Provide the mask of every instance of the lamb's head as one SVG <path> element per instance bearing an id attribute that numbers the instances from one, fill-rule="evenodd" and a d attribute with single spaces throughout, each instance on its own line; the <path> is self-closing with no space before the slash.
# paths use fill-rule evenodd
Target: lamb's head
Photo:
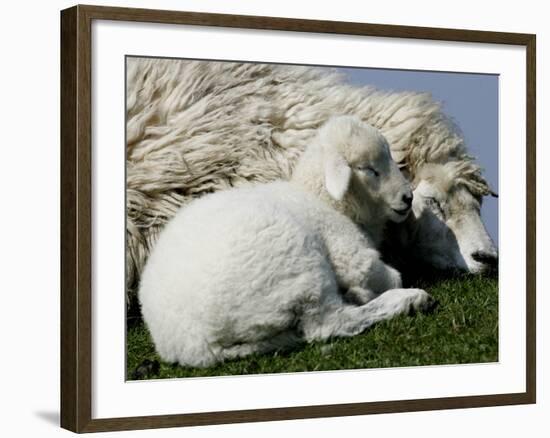
<path id="1" fill-rule="evenodd" d="M 461 270 L 473 273 L 479 273 L 495 267 L 498 259 L 497 251 L 481 220 L 480 209 L 483 195 L 492 194 L 487 185 L 480 175 L 479 168 L 469 161 L 451 161 L 443 164 L 425 164 L 415 176 L 413 212 L 409 221 L 412 232 L 407 245 L 414 252 L 413 256 L 436 268 L 446 270 Z"/>
<path id="2" fill-rule="evenodd" d="M 391 156 L 389 146 L 386 140 L 378 130 L 353 116 L 338 116 L 330 119 L 320 129 L 314 141 L 310 144 L 301 158 L 293 174 L 293 179 L 298 181 L 355 221 L 368 227 L 382 225 L 388 221 L 401 222 L 405 220 L 411 210 L 413 196 L 410 184 L 403 176 Z"/>

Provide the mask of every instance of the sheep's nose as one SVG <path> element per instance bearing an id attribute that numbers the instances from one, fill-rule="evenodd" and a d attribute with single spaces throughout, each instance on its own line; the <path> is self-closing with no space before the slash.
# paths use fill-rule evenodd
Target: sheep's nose
<path id="1" fill-rule="evenodd" d="M 402 196 L 402 200 L 409 208 L 412 204 L 413 198 L 413 196 L 412 192 L 408 192 Z"/>
<path id="2" fill-rule="evenodd" d="M 471 255 L 474 260 L 480 263 L 482 263 L 492 268 L 496 267 L 498 263 L 498 255 L 495 253 L 483 251 L 476 251 Z"/>

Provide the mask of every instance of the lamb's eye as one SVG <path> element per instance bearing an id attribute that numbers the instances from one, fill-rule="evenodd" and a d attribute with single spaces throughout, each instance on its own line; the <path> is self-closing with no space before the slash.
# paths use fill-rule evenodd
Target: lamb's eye
<path id="1" fill-rule="evenodd" d="M 364 173 L 377 177 L 379 176 L 379 172 L 377 171 L 373 168 L 369 166 L 365 165 L 361 165 L 357 167 L 358 170 Z"/>

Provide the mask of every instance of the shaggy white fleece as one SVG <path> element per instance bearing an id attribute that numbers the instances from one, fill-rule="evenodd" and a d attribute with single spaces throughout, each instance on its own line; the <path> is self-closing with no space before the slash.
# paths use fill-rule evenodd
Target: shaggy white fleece
<path id="1" fill-rule="evenodd" d="M 134 297 L 141 270 L 160 230 L 182 205 L 203 194 L 257 182 L 265 182 L 289 178 L 300 155 L 319 127 L 332 115 L 353 114 L 379 129 L 389 141 L 393 157 L 412 179 L 424 163 L 462 162 L 454 177 L 456 184 L 465 185 L 477 198 L 490 192 L 481 175 L 478 167 L 466 153 L 463 138 L 429 95 L 411 92 L 391 93 L 364 87 L 358 88 L 343 83 L 340 75 L 325 69 L 278 65 L 155 59 L 128 58 L 127 91 L 127 287 L 130 301 Z"/>
<path id="2" fill-rule="evenodd" d="M 401 313 L 426 309 L 433 300 L 424 290 L 402 288 L 399 272 L 382 262 L 373 244 L 383 229 L 377 225 L 388 220 L 404 221 L 411 208 L 411 189 L 391 157 L 387 143 L 374 129 L 351 117 L 340 117 L 329 121 L 301 159 L 291 182 L 277 182 L 218 192 L 204 197 L 183 208 L 165 227 L 145 266 L 139 291 L 143 314 L 159 354 L 164 360 L 190 366 L 209 366 L 222 360 L 294 346 L 301 341 L 311 341 L 358 334 L 374 323 Z M 368 237 L 349 217 L 375 221 Z M 347 299 L 362 305 L 346 302 L 339 289 L 345 290 Z"/>

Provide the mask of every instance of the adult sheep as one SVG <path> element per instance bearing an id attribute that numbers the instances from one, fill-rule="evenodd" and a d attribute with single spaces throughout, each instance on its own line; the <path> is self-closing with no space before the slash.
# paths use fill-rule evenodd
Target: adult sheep
<path id="1" fill-rule="evenodd" d="M 381 238 L 386 221 L 402 222 L 411 210 L 412 198 L 411 188 L 392 159 L 387 143 L 378 131 L 353 116 L 341 116 L 329 120 L 303 154 L 289 183 L 282 181 L 223 191 L 208 195 L 181 209 L 163 230 L 144 268 L 139 294 L 143 315 L 159 355 L 166 361 L 188 366 L 205 367 L 228 359 L 293 347 L 298 343 L 358 334 L 376 322 L 413 310 L 427 310 L 434 301 L 425 291 L 418 289 L 401 289 L 400 273 L 383 262 L 375 248 Z M 362 229 L 353 221 L 360 221 Z"/>
<path id="2" fill-rule="evenodd" d="M 407 225 L 396 232 L 398 243 L 407 247 L 414 260 L 433 267 L 480 272 L 496 260 L 496 251 L 480 219 L 479 208 L 482 197 L 492 193 L 474 160 L 468 156 L 463 138 L 429 95 L 412 92 L 393 93 L 345 84 L 339 74 L 328 69 L 262 64 L 127 58 L 127 285 L 129 301 L 134 297 L 143 265 L 161 229 L 182 205 L 203 194 L 256 182 L 265 182 L 289 178 L 299 157 L 320 126 L 333 114 L 352 114 L 378 128 L 389 142 L 393 158 L 417 188 L 414 212 Z M 438 230 L 438 239 L 430 238 L 434 229 Z"/>

